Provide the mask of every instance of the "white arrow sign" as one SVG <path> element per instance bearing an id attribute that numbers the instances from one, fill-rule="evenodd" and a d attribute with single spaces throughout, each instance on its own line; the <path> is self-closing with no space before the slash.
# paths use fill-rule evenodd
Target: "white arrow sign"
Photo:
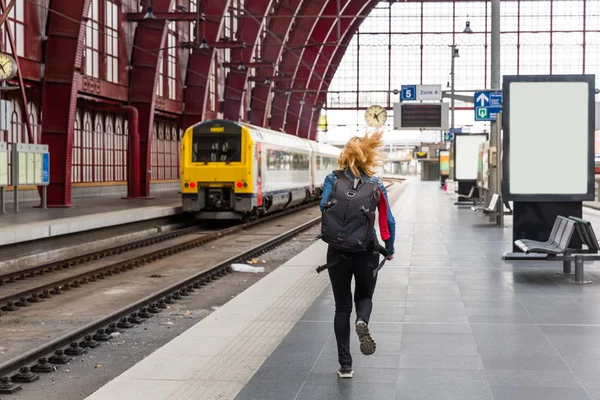
<path id="1" fill-rule="evenodd" d="M 482 93 L 477 97 L 476 101 L 479 102 L 480 102 L 480 106 L 484 107 L 486 103 L 489 102 L 489 98 L 483 93 Z"/>

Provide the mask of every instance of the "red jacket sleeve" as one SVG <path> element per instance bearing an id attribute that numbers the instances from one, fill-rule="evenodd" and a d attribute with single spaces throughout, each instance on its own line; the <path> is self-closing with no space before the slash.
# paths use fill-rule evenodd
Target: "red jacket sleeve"
<path id="1" fill-rule="evenodd" d="M 378 207 L 379 212 L 378 219 L 380 232 L 382 240 L 386 240 L 391 237 L 389 229 L 387 214 L 387 210 L 388 210 L 386 198 L 380 188 L 380 199 Z"/>

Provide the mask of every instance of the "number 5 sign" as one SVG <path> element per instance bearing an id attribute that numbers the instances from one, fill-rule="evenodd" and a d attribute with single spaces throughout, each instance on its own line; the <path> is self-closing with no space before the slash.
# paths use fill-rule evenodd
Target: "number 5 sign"
<path id="1" fill-rule="evenodd" d="M 401 101 L 405 101 L 416 100 L 417 98 L 417 89 L 416 85 L 402 85 L 401 90 Z"/>

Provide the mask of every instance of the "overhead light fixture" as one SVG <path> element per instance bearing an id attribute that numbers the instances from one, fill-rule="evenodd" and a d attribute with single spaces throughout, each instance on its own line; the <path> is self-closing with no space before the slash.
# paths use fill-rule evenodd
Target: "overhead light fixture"
<path id="1" fill-rule="evenodd" d="M 199 48 L 202 49 L 207 49 L 209 48 L 207 40 L 204 37 L 202 40 Z"/>
<path id="2" fill-rule="evenodd" d="M 185 12 L 187 11 L 187 7 L 186 7 L 182 5 L 177 5 L 176 8 L 177 11 L 180 12 Z"/>
<path id="3" fill-rule="evenodd" d="M 240 61 L 239 66 L 237 68 L 238 71 L 244 71 L 246 68 L 243 61 Z"/>
<path id="4" fill-rule="evenodd" d="M 303 97 L 300 101 L 300 104 L 303 105 L 305 104 L 305 100 Z"/>
<path id="5" fill-rule="evenodd" d="M 473 32 L 470 27 L 470 20 L 469 22 L 467 19 L 465 28 L 463 32 L 464 33 L 473 33 Z"/>
<path id="6" fill-rule="evenodd" d="M 312 109 L 313 112 L 317 111 L 318 108 L 315 106 L 313 106 Z"/>
<path id="7" fill-rule="evenodd" d="M 147 11 L 143 18 L 144 19 L 156 19 L 156 18 L 152 10 L 152 6 L 148 6 L 147 9 Z"/>
<path id="8" fill-rule="evenodd" d="M 285 91 L 285 95 L 290 95 L 291 93 L 291 89 L 290 91 L 289 89 Z"/>
<path id="9" fill-rule="evenodd" d="M 268 77 L 267 77 L 264 82 L 265 85 L 267 85 L 271 84 L 271 79 Z"/>

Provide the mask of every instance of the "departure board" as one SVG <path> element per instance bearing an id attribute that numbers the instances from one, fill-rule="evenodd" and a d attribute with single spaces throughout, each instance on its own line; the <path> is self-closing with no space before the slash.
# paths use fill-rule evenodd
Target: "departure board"
<path id="1" fill-rule="evenodd" d="M 448 103 L 400 103 L 394 105 L 394 128 L 404 130 L 444 130 L 448 129 Z"/>
<path id="2" fill-rule="evenodd" d="M 430 127 L 441 127 L 441 121 L 442 117 L 441 104 L 404 104 L 402 108 L 401 120 L 402 122 L 402 127 L 411 128 Z"/>

